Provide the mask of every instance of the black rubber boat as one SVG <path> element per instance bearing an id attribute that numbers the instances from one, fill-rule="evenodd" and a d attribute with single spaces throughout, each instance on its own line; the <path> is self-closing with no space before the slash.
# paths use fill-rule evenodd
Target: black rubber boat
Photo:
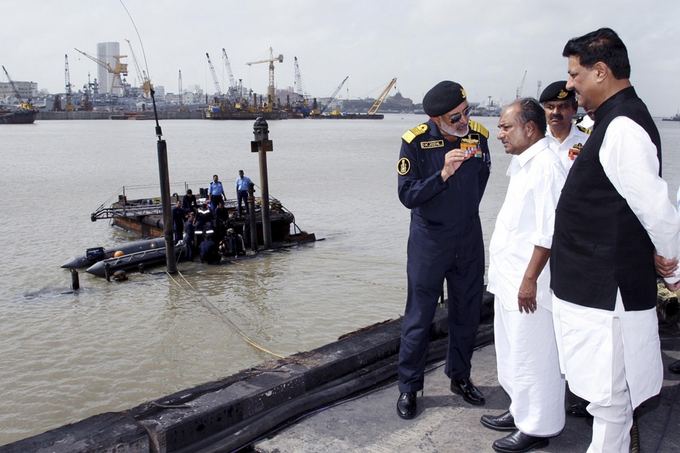
<path id="1" fill-rule="evenodd" d="M 114 272 L 121 270 L 128 271 L 132 271 L 143 270 L 152 266 L 165 263 L 166 259 L 166 251 L 165 247 L 161 247 L 132 253 L 117 257 L 105 259 L 97 262 L 88 268 L 85 272 L 101 277 L 112 276 Z M 184 245 L 176 245 L 175 250 L 176 256 L 182 258 L 185 254 Z"/>
<path id="2" fill-rule="evenodd" d="M 74 258 L 61 266 L 63 268 L 72 268 L 76 269 L 88 267 L 104 259 L 112 258 L 116 251 L 121 251 L 124 255 L 128 255 L 132 253 L 161 248 L 165 248 L 165 242 L 164 238 L 153 238 L 155 239 L 140 240 L 107 248 L 101 247 L 87 248 L 85 255 Z"/>

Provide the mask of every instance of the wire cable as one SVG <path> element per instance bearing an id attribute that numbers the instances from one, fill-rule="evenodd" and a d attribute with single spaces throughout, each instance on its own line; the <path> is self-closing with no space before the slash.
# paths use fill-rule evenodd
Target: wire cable
<path id="1" fill-rule="evenodd" d="M 178 274 L 181 278 L 198 296 L 198 298 L 203 304 L 206 307 L 219 317 L 220 319 L 228 325 L 248 344 L 260 351 L 264 352 L 277 358 L 284 358 L 285 356 L 274 352 L 259 344 L 251 338 L 233 322 L 221 311 L 213 304 L 195 287 L 190 283 L 182 273 L 178 270 Z M 182 284 L 176 280 L 173 276 L 166 272 L 169 277 L 182 289 Z"/>

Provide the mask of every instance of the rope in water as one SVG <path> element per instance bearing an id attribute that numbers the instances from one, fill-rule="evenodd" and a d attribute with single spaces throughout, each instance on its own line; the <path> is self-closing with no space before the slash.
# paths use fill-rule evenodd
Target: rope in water
<path id="1" fill-rule="evenodd" d="M 186 279 L 182 273 L 178 271 L 179 275 L 182 279 L 197 295 L 198 300 L 207 308 L 219 317 L 222 321 L 228 325 L 248 344 L 258 350 L 266 353 L 278 358 L 284 358 L 284 356 L 270 350 L 259 344 L 245 333 L 222 312 L 213 304 L 195 287 Z M 178 287 L 183 288 L 182 284 L 170 274 L 166 272 L 166 273 Z"/>

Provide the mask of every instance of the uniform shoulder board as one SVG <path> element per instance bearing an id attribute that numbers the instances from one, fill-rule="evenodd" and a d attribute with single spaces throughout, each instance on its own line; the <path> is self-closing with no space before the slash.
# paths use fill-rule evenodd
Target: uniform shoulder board
<path id="1" fill-rule="evenodd" d="M 402 138 L 405 142 L 410 144 L 418 135 L 425 133 L 428 129 L 428 125 L 424 123 L 417 126 L 406 131 L 402 136 Z"/>
<path id="2" fill-rule="evenodd" d="M 489 135 L 489 131 L 480 123 L 476 121 L 472 120 L 469 121 L 469 126 L 470 130 L 474 131 L 482 135 L 486 138 L 488 139 Z"/>
<path id="3" fill-rule="evenodd" d="M 592 129 L 591 128 L 587 128 L 579 125 L 577 125 L 578 130 L 579 130 L 584 133 L 590 135 L 592 131 Z"/>

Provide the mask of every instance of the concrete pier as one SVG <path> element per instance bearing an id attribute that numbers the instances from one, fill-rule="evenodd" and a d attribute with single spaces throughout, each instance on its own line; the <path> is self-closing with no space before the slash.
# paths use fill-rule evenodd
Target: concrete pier
<path id="1" fill-rule="evenodd" d="M 483 428 L 478 421 L 482 414 L 506 411 L 509 402 L 496 381 L 496 370 L 489 308 L 492 301 L 487 293 L 484 316 L 477 338 L 478 349 L 473 357 L 473 380 L 487 396 L 486 407 L 470 406 L 451 392 L 441 364 L 446 350 L 446 308 L 439 308 L 431 328 L 431 341 L 428 361 L 431 371 L 426 375 L 425 394 L 419 398 L 419 413 L 415 419 L 407 421 L 397 417 L 395 407 L 398 392 L 396 384 L 396 361 L 399 343 L 400 320 L 391 320 L 358 331 L 317 349 L 259 365 L 225 378 L 176 393 L 122 412 L 101 414 L 33 437 L 0 447 L 0 453 L 51 452 L 206 452 L 233 451 L 245 448 L 267 453 L 337 451 L 394 452 L 398 451 L 453 452 L 491 451 L 491 443 L 503 434 Z M 680 450 L 680 375 L 668 374 L 660 396 L 645 403 L 640 413 L 640 433 L 643 451 L 671 452 Z M 586 451 L 591 432 L 588 420 L 568 418 L 566 430 L 542 451 L 553 452 Z M 662 331 L 664 359 L 667 364 L 680 357 L 680 339 L 675 328 Z"/>

